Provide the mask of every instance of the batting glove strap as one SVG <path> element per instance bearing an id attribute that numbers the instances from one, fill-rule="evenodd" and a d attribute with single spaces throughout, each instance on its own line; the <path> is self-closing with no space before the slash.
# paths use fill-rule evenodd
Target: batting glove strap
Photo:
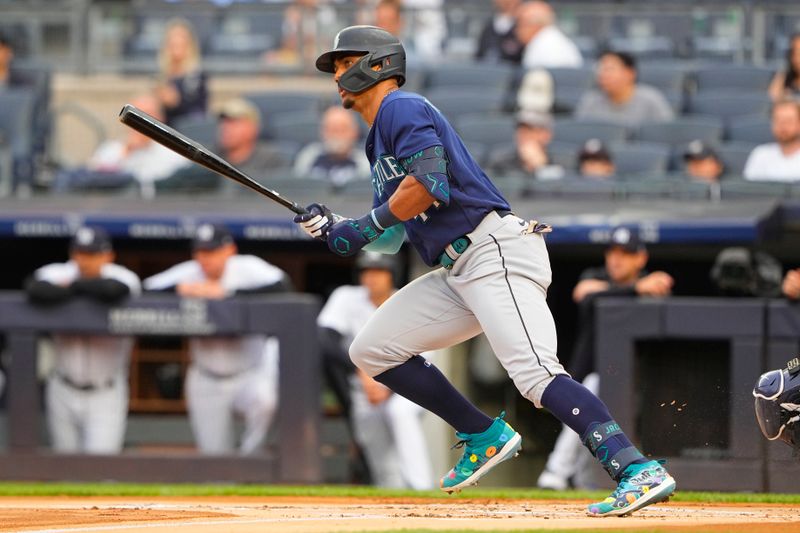
<path id="1" fill-rule="evenodd" d="M 334 224 L 344 218 L 333 213 L 325 205 L 313 203 L 306 208 L 307 213 L 296 215 L 293 221 L 298 224 L 304 232 L 313 238 L 324 241 L 327 240 L 327 233 Z"/>
<path id="2" fill-rule="evenodd" d="M 360 251 L 366 245 L 378 239 L 384 230 L 377 225 L 373 219 L 371 212 L 358 219 L 344 219 L 334 224 L 329 230 L 327 236 L 328 246 L 330 250 L 338 255 L 346 257 L 354 255 Z"/>

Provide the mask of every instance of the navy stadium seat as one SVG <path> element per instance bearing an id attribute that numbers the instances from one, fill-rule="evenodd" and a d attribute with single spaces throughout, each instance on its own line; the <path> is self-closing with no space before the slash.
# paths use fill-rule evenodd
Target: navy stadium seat
<path id="1" fill-rule="evenodd" d="M 473 142 L 480 143 L 492 150 L 496 147 L 507 146 L 514 144 L 515 138 L 515 130 L 516 126 L 514 118 L 510 116 L 501 115 L 493 116 L 466 116 L 456 121 L 455 126 L 460 135 L 465 142 Z"/>
<path id="2" fill-rule="evenodd" d="M 217 144 L 218 128 L 219 124 L 216 116 L 211 115 L 204 118 L 196 118 L 196 117 L 178 120 L 175 125 L 175 129 L 192 139 L 208 147 L 212 147 Z"/>
<path id="3" fill-rule="evenodd" d="M 315 113 L 320 111 L 320 97 L 316 94 L 292 92 L 259 92 L 243 94 L 243 97 L 256 105 L 259 109 L 261 116 L 262 127 L 261 134 L 262 138 L 267 138 L 270 132 L 269 127 L 269 123 L 273 116 L 279 113 L 298 112 Z"/>
<path id="4" fill-rule="evenodd" d="M 427 91 L 431 91 L 442 87 L 446 87 L 451 89 L 468 88 L 484 89 L 491 88 L 504 90 L 508 88 L 514 75 L 514 70 L 512 66 L 505 64 L 466 63 L 468 64 L 444 64 L 430 70 L 427 73 L 424 85 Z"/>
<path id="5" fill-rule="evenodd" d="M 565 120 L 557 120 L 554 125 L 554 140 L 561 142 L 571 143 L 579 145 L 592 138 L 597 138 L 606 143 L 614 141 L 624 141 L 628 135 L 627 128 L 621 125 L 604 122 L 600 122 L 585 120 L 563 119 Z"/>
<path id="6" fill-rule="evenodd" d="M 767 116 L 771 104 L 766 92 L 760 93 L 720 94 L 714 91 L 695 95 L 690 99 L 689 112 L 697 114 L 719 117 L 729 123 L 735 117 L 752 114 Z"/>
<path id="7" fill-rule="evenodd" d="M 321 119 L 320 115 L 315 113 L 293 112 L 289 113 L 277 113 L 273 115 L 272 120 L 266 125 L 270 133 L 270 138 L 280 141 L 288 141 L 300 144 L 302 146 L 310 143 L 319 141 L 320 137 L 320 129 Z"/>
<path id="8" fill-rule="evenodd" d="M 729 142 L 721 145 L 718 149 L 718 153 L 725 167 L 725 175 L 741 177 L 747 160 L 752 150 L 756 145 L 752 143 L 740 142 Z"/>
<path id="9" fill-rule="evenodd" d="M 665 174 L 669 163 L 670 149 L 668 145 L 656 143 L 613 143 L 608 147 L 616 169 L 616 174 L 622 178 L 643 175 L 656 176 Z"/>
<path id="10" fill-rule="evenodd" d="M 503 107 L 505 92 L 499 89 L 491 90 L 463 90 L 457 91 L 446 88 L 428 91 L 425 95 L 432 104 L 440 110 L 451 123 L 457 123 L 459 119 L 467 115 L 479 113 L 491 114 L 500 112 Z"/>
<path id="11" fill-rule="evenodd" d="M 772 69 L 748 65 L 732 65 L 730 66 L 719 66 L 700 68 L 695 71 L 694 76 L 699 94 L 712 90 L 714 94 L 733 92 L 760 92 L 766 95 L 766 91 L 774 73 Z"/>
<path id="12" fill-rule="evenodd" d="M 713 117 L 688 117 L 678 117 L 674 121 L 666 123 L 654 123 L 642 125 L 635 134 L 635 138 L 640 141 L 664 143 L 672 145 L 683 145 L 697 139 L 713 143 L 721 142 L 723 131 L 723 125 L 720 119 Z"/>
<path id="13" fill-rule="evenodd" d="M 731 141 L 740 141 L 754 143 L 764 143 L 771 142 L 773 138 L 770 119 L 764 115 L 746 116 L 737 117 L 729 121 L 727 132 L 727 138 Z"/>

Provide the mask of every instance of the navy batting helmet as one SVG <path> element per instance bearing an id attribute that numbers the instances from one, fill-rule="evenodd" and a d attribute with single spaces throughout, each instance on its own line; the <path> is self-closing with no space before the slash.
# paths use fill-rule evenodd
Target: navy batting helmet
<path id="1" fill-rule="evenodd" d="M 362 25 L 343 28 L 335 37 L 333 49 L 320 55 L 316 61 L 316 68 L 322 72 L 335 73 L 334 59 L 342 55 L 363 55 L 362 59 L 357 62 L 344 73 L 339 80 L 339 86 L 350 93 L 360 93 L 386 79 L 396 77 L 401 87 L 405 81 L 406 55 L 403 46 L 397 37 L 378 27 Z M 375 65 L 381 65 L 381 71 L 372 70 Z"/>
<path id="2" fill-rule="evenodd" d="M 769 440 L 782 440 L 791 446 L 800 449 L 800 358 L 795 358 L 788 363 L 786 368 L 770 371 L 761 376 L 753 391 L 757 421 L 764 436 Z"/>

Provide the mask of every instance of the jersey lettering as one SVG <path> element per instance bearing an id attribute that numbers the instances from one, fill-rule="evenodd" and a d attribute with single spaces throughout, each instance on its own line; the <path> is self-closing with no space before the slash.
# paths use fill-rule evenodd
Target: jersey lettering
<path id="1" fill-rule="evenodd" d="M 379 156 L 376 160 L 372 168 L 372 180 L 374 188 L 379 197 L 382 196 L 387 182 L 397 179 L 402 179 L 406 174 L 405 170 L 395 157 L 387 154 Z"/>

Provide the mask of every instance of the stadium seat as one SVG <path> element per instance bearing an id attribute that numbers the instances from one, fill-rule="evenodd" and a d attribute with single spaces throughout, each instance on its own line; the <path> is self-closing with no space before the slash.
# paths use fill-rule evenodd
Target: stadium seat
<path id="1" fill-rule="evenodd" d="M 457 120 L 455 124 L 457 130 L 464 141 L 469 142 L 481 143 L 491 150 L 497 147 L 508 146 L 514 144 L 516 124 L 514 118 L 510 116 L 501 115 L 493 116 L 473 116 L 464 116 Z"/>
<path id="2" fill-rule="evenodd" d="M 689 111 L 696 114 L 707 115 L 718 117 L 728 122 L 734 117 L 752 114 L 760 114 L 766 117 L 771 104 L 766 92 L 761 93 L 721 94 L 714 91 L 694 95 L 690 100 Z"/>
<path id="3" fill-rule="evenodd" d="M 609 149 L 619 177 L 624 178 L 640 176 L 659 176 L 664 175 L 667 169 L 670 155 L 670 145 L 654 143 L 618 143 L 610 144 Z"/>
<path id="4" fill-rule="evenodd" d="M 742 142 L 728 142 L 721 145 L 718 150 L 719 155 L 724 164 L 726 176 L 732 176 L 741 177 L 747 160 L 752 150 L 757 144 Z"/>
<path id="5" fill-rule="evenodd" d="M 456 91 L 446 88 L 441 88 L 437 90 L 428 91 L 425 95 L 431 103 L 441 111 L 449 121 L 456 124 L 461 117 L 478 113 L 490 114 L 502 111 L 505 93 L 501 89 L 467 90 Z"/>
<path id="6" fill-rule="evenodd" d="M 243 97 L 252 102 L 258 107 L 261 114 L 262 123 L 261 138 L 267 138 L 270 133 L 269 127 L 269 123 L 274 114 L 281 113 L 295 112 L 316 113 L 320 111 L 320 99 L 318 95 L 309 93 L 289 92 L 260 92 L 244 94 Z"/>
<path id="7" fill-rule="evenodd" d="M 667 63 L 663 65 L 657 64 L 654 66 L 649 63 L 641 66 L 638 70 L 638 82 L 658 89 L 665 97 L 670 104 L 674 111 L 678 114 L 682 113 L 685 105 L 685 98 L 687 74 L 684 66 Z"/>
<path id="8" fill-rule="evenodd" d="M 280 45 L 283 21 L 283 13 L 279 10 L 256 11 L 252 10 L 245 11 L 233 9 L 223 15 L 219 25 L 219 31 L 210 36 L 209 51 L 211 55 L 240 56 L 257 56 Z"/>
<path id="9" fill-rule="evenodd" d="M 578 153 L 581 148 L 579 144 L 554 141 L 549 144 L 547 151 L 553 164 L 559 165 L 563 167 L 568 175 L 575 172 L 577 168 L 577 159 Z"/>
<path id="10" fill-rule="evenodd" d="M 319 140 L 320 136 L 320 128 L 321 118 L 319 114 L 313 113 L 293 112 L 291 113 L 278 113 L 274 114 L 271 121 L 266 126 L 270 133 L 270 138 L 280 141 L 287 141 L 298 143 L 302 146 Z"/>
<path id="11" fill-rule="evenodd" d="M 726 137 L 731 141 L 740 141 L 754 143 L 762 143 L 771 142 L 773 138 L 770 119 L 762 115 L 747 115 L 730 119 Z"/>
<path id="12" fill-rule="evenodd" d="M 774 73 L 772 69 L 754 66 L 736 65 L 732 66 L 719 66 L 700 68 L 695 71 L 694 76 L 697 86 L 697 91 L 701 94 L 712 91 L 714 95 L 718 95 L 722 92 L 727 93 L 737 93 L 741 92 L 750 93 L 763 93 L 766 97 L 766 91 Z"/>
<path id="13" fill-rule="evenodd" d="M 791 193 L 791 189 L 790 184 L 783 182 L 757 181 L 749 181 L 742 179 L 725 179 L 720 182 L 721 188 L 721 194 L 723 199 L 730 198 L 755 197 L 784 198 L 788 197 Z"/>
<path id="14" fill-rule="evenodd" d="M 470 88 L 475 88 L 480 90 L 488 88 L 506 90 L 511 83 L 514 73 L 513 67 L 506 64 L 487 64 L 483 63 L 451 64 L 445 63 L 427 71 L 424 88 L 429 92 L 445 87 L 451 90 L 458 90 Z"/>
<path id="15" fill-rule="evenodd" d="M 559 113 L 570 113 L 574 110 L 583 94 L 593 86 L 595 78 L 594 71 L 590 68 L 552 68 L 547 70 L 552 76 L 554 84 L 554 112 Z"/>
<path id="16" fill-rule="evenodd" d="M 581 145 L 586 141 L 593 138 L 597 138 L 606 143 L 614 141 L 624 141 L 628 136 L 628 132 L 626 127 L 621 125 L 604 122 L 599 122 L 584 120 L 565 119 L 563 120 L 557 120 L 554 125 L 554 133 L 553 137 L 555 141 L 570 143 Z"/>
<path id="17" fill-rule="evenodd" d="M 204 118 L 191 118 L 178 120 L 175 125 L 175 129 L 196 141 L 208 147 L 214 147 L 217 143 L 219 123 L 217 117 L 212 115 Z"/>
<path id="18" fill-rule="evenodd" d="M 675 45 L 670 37 L 655 35 L 644 37 L 612 37 L 608 40 L 609 48 L 615 51 L 628 53 L 640 60 L 669 59 L 674 58 L 676 49 Z"/>
<path id="19" fill-rule="evenodd" d="M 720 119 L 713 117 L 677 117 L 674 122 L 664 123 L 654 123 L 642 125 L 635 134 L 635 139 L 640 141 L 664 143 L 672 145 L 683 145 L 697 139 L 712 143 L 717 143 L 721 141 L 723 132 L 723 125 Z"/>

